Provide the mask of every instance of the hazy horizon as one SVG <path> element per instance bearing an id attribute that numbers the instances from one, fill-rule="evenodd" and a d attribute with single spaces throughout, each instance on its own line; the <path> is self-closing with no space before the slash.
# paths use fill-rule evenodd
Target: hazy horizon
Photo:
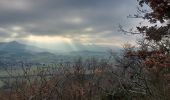
<path id="1" fill-rule="evenodd" d="M 12 0 L 14 1 L 6 0 L 1 0 L 0 5 L 0 15 L 1 13 L 0 22 L 0 42 L 4 42 L 17 41 L 21 43 L 30 45 L 55 51 L 74 51 L 86 49 L 88 48 L 93 50 L 119 48 L 128 41 L 130 43 L 135 44 L 135 36 L 126 35 L 118 31 L 118 25 L 121 24 L 127 29 L 131 28 L 133 25 L 138 23 L 138 19 L 127 19 L 127 15 L 136 13 L 136 1 L 132 0 L 127 1 L 121 0 L 88 0 L 84 1 L 80 0 L 35 0 L 37 1 L 31 0 Z"/>

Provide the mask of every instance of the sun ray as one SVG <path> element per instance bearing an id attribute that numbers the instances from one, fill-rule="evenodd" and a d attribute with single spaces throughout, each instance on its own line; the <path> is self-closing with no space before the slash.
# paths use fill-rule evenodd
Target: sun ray
<path id="1" fill-rule="evenodd" d="M 71 51 L 75 51 L 79 50 L 77 48 L 72 41 L 72 39 L 70 38 L 59 36 L 37 36 L 31 35 L 26 38 L 25 39 L 28 43 L 33 44 L 37 46 L 43 47 L 43 48 L 56 50 Z"/>

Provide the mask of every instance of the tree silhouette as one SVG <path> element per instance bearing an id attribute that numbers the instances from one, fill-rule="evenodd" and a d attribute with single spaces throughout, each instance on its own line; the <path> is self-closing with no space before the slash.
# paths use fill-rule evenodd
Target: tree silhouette
<path id="1" fill-rule="evenodd" d="M 141 18 L 149 22 L 151 24 L 149 25 L 144 25 L 140 24 L 140 25 L 136 27 L 137 32 L 129 31 L 131 32 L 126 31 L 121 27 L 119 29 L 126 33 L 137 34 L 142 34 L 144 38 L 143 39 L 143 40 L 138 41 L 139 47 L 137 50 L 129 51 L 126 52 L 125 57 L 128 58 L 134 58 L 134 57 L 140 60 L 140 66 L 142 66 L 142 69 L 145 74 L 146 78 L 147 85 L 149 92 L 149 94 L 152 98 L 157 99 L 166 100 L 169 98 L 168 96 L 170 92 L 168 89 L 170 88 L 168 85 L 170 84 L 169 80 L 170 80 L 170 30 L 170 0 L 137 0 L 139 4 L 138 11 L 138 13 L 133 16 L 129 17 L 136 18 Z M 150 10 L 146 10 L 145 8 L 150 8 Z"/>

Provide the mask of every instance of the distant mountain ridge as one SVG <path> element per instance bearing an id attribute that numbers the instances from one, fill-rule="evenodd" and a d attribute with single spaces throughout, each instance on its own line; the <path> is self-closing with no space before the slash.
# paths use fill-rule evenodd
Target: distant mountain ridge
<path id="1" fill-rule="evenodd" d="M 21 42 L 13 41 L 11 42 L 0 42 L 0 51 L 4 51 L 19 52 L 24 52 L 22 51 L 31 52 L 43 52 L 47 51 L 45 50 L 44 49 L 29 45 L 20 43 Z"/>
<path id="2" fill-rule="evenodd" d="M 0 69 L 2 65 L 6 66 L 6 64 L 12 64 L 10 65 L 16 64 L 21 61 L 25 62 L 34 63 L 56 63 L 62 61 L 60 60 L 68 61 L 73 60 L 78 57 L 87 58 L 91 57 L 95 57 L 99 58 L 106 57 L 108 54 L 108 52 L 100 51 L 85 50 L 75 51 L 64 53 L 51 53 L 46 50 L 36 47 L 24 44 L 21 43 L 16 41 L 11 41 L 13 42 L 0 42 Z"/>
<path id="3" fill-rule="evenodd" d="M 0 61 L 5 61 L 7 63 L 18 61 L 23 61 L 34 62 L 32 61 L 39 62 L 44 62 L 49 60 L 50 59 L 55 58 L 55 55 L 49 52 L 44 51 L 46 50 L 40 50 L 42 49 L 32 46 L 31 46 L 17 42 L 18 41 L 13 41 L 11 42 L 1 42 L 0 45 Z"/>
<path id="4" fill-rule="evenodd" d="M 18 43 L 19 42 L 13 41 L 11 42 L 4 42 L 0 43 L 0 51 L 7 51 L 11 52 L 15 51 L 16 52 L 23 51 L 27 50 L 25 49 L 26 47 L 26 45 Z"/>

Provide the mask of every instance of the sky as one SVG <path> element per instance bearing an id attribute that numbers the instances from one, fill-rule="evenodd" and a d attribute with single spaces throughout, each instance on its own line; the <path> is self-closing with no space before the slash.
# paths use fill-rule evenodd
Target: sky
<path id="1" fill-rule="evenodd" d="M 109 48 L 116 48 L 121 47 L 125 43 L 129 42 L 130 43 L 135 43 L 135 36 L 130 35 L 126 35 L 118 31 L 118 26 L 119 24 L 123 25 L 127 30 L 139 22 L 137 19 L 127 19 L 127 15 L 136 13 L 137 0 L 0 0 L 0 41 L 3 42 L 13 41 L 17 41 L 28 44 L 37 46 L 43 48 L 47 48 L 53 50 L 67 51 L 68 50 L 78 50 L 84 48 L 90 48 L 101 49 L 98 47 Z"/>

